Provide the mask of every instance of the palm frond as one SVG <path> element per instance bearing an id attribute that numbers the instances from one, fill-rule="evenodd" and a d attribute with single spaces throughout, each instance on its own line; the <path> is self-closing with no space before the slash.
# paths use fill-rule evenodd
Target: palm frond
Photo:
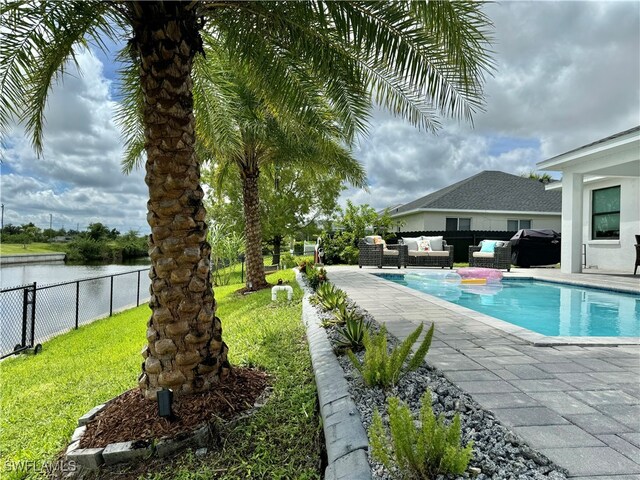
<path id="1" fill-rule="evenodd" d="M 140 81 L 138 66 L 132 62 L 128 45 L 119 53 L 118 58 L 123 66 L 119 71 L 119 89 L 120 93 L 115 120 L 121 131 L 124 143 L 124 155 L 121 163 L 123 173 L 128 174 L 132 172 L 134 168 L 140 167 L 142 162 L 145 158 L 145 137 L 143 125 L 143 115 L 144 99 Z"/>
<path id="2" fill-rule="evenodd" d="M 53 84 L 61 78 L 69 61 L 75 62 L 75 48 L 86 47 L 89 40 L 100 48 L 105 48 L 102 36 L 116 38 L 117 13 L 109 2 L 39 2 L 31 0 L 4 2 L 0 8 L 0 22 L 6 30 L 3 34 L 3 44 L 0 50 L 0 128 L 3 135 L 7 133 L 8 126 L 14 121 L 24 122 L 36 152 L 42 153 L 42 136 L 47 96 Z"/>

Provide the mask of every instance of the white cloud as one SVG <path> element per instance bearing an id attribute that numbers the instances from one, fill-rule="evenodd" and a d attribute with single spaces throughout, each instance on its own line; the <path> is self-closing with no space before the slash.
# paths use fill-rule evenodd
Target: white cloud
<path id="1" fill-rule="evenodd" d="M 113 121 L 116 104 L 110 97 L 110 81 L 103 77 L 103 64 L 87 50 L 77 55 L 81 73 L 71 66 L 63 79 L 50 93 L 45 114 L 44 145 L 43 155 L 38 159 L 22 128 L 15 128 L 3 153 L 2 178 L 2 201 L 5 205 L 5 223 L 22 224 L 30 221 L 41 227 L 49 227 L 49 214 L 53 215 L 53 228 L 75 228 L 79 224 L 81 229 L 92 222 L 101 222 L 122 231 L 133 229 L 146 233 L 146 207 L 147 191 L 142 172 L 136 172 L 128 176 L 121 173 L 122 144 L 119 131 Z"/>

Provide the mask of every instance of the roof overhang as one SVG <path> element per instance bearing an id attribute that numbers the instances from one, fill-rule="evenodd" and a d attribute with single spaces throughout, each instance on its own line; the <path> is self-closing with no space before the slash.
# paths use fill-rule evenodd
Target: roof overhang
<path id="1" fill-rule="evenodd" d="M 497 214 L 520 215 L 530 215 L 534 216 L 539 215 L 551 215 L 560 216 L 562 212 L 558 211 L 554 212 L 526 211 L 498 210 L 477 210 L 447 209 L 425 208 L 420 208 L 404 212 L 391 214 L 391 218 L 396 218 L 419 213 L 437 213 L 466 214 L 473 214 L 477 213 L 486 214 Z"/>
<path id="2" fill-rule="evenodd" d="M 640 130 L 634 129 L 629 133 L 577 149 L 537 163 L 538 169 L 543 170 L 558 171 L 598 176 L 609 176 L 640 177 Z"/>

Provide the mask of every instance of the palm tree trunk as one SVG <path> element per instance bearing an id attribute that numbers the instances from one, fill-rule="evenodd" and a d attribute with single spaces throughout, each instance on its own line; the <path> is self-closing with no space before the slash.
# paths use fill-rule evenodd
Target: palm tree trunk
<path id="1" fill-rule="evenodd" d="M 257 290 L 268 286 L 265 276 L 262 254 L 262 230 L 260 217 L 259 196 L 258 180 L 259 172 L 257 168 L 251 171 L 246 171 L 249 169 L 243 169 L 242 173 L 243 203 L 245 219 L 245 230 L 246 280 L 247 287 L 253 290 Z"/>
<path id="2" fill-rule="evenodd" d="M 206 242 L 207 228 L 200 184 L 200 166 L 194 151 L 194 124 L 191 70 L 194 55 L 201 50 L 200 25 L 193 11 L 193 5 L 186 2 L 130 2 L 128 6 L 133 17 L 134 37 L 133 42 L 140 60 L 140 76 L 144 100 L 143 122 L 145 127 L 147 160 L 145 179 L 149 189 L 148 220 L 151 230 L 149 241 L 151 292 L 149 304 L 152 312 L 147 331 L 147 344 L 142 353 L 144 360 L 138 383 L 147 398 L 155 399 L 157 390 L 170 387 L 176 395 L 189 394 L 208 390 L 228 374 L 227 347 L 222 340 L 221 320 L 215 316 L 216 307 L 210 277 L 210 245 Z"/>
<path id="3" fill-rule="evenodd" d="M 272 265 L 279 265 L 280 261 L 281 251 L 282 240 L 282 236 L 278 235 L 275 235 L 273 240 L 273 244 L 274 248 L 273 250 Z"/>

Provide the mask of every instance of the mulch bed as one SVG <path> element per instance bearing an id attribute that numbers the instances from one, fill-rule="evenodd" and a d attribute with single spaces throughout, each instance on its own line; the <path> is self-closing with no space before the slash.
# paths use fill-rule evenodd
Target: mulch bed
<path id="1" fill-rule="evenodd" d="M 174 438 L 192 431 L 205 423 L 212 422 L 219 418 L 228 420 L 253 407 L 256 400 L 268 385 L 268 375 L 260 370 L 242 368 L 234 368 L 226 380 L 214 390 L 200 394 L 186 396 L 174 397 L 172 408 L 176 418 L 171 420 L 159 417 L 157 402 L 145 399 L 140 390 L 136 388 L 125 392 L 114 400 L 87 425 L 87 429 L 81 440 L 80 448 L 102 448 L 111 443 L 131 441 L 148 441 L 167 437 Z"/>

